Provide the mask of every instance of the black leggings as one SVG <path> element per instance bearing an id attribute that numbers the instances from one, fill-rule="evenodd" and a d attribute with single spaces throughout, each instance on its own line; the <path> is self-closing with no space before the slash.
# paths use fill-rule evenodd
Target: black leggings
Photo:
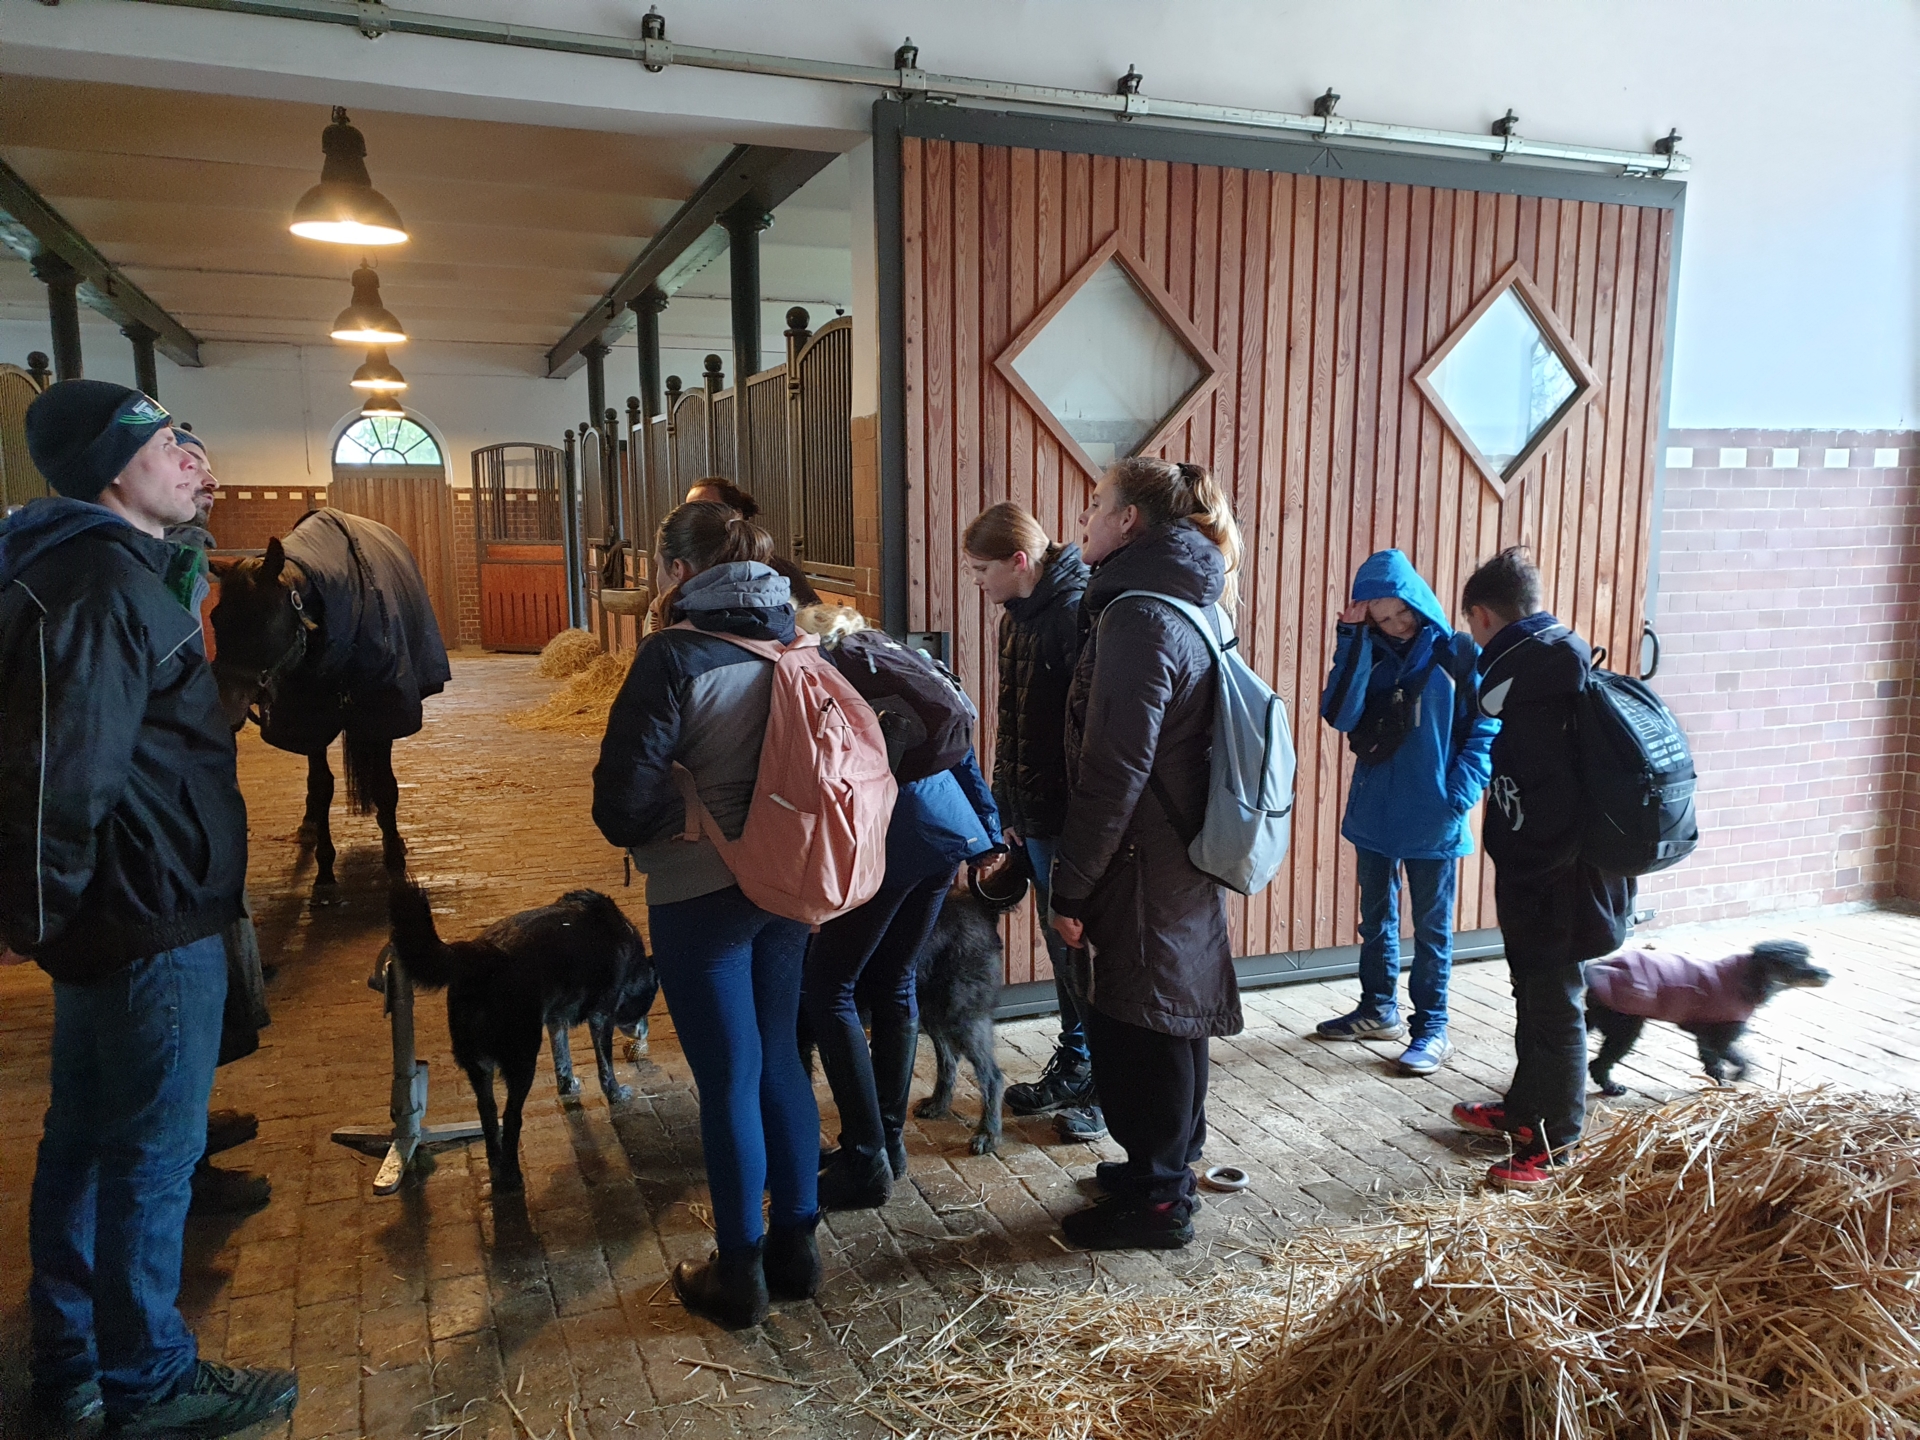
<path id="1" fill-rule="evenodd" d="M 1091 1054 L 1096 1089 L 1111 1136 L 1128 1152 L 1123 1182 L 1109 1191 L 1150 1205 L 1183 1198 L 1196 1188 L 1191 1165 L 1201 1157 L 1206 1135 L 1205 1106 L 1209 1062 L 1208 1039 L 1175 1037 L 1112 1018 L 1088 1004 L 1081 1009 Z"/>

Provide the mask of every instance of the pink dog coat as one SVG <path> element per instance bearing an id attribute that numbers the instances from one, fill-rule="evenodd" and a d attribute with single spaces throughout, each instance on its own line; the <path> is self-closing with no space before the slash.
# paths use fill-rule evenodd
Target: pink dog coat
<path id="1" fill-rule="evenodd" d="M 1643 948 L 1624 950 L 1587 964 L 1585 971 L 1590 996 L 1614 1012 L 1683 1025 L 1746 1022 L 1758 1006 L 1745 994 L 1742 982 L 1748 955 L 1745 951 L 1711 961 L 1676 951 Z"/>

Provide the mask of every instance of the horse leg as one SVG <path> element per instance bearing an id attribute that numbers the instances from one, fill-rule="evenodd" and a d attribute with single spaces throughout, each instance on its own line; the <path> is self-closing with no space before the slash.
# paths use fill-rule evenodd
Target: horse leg
<path id="1" fill-rule="evenodd" d="M 405 873 L 406 847 L 397 828 L 398 787 L 391 760 L 392 741 L 388 739 L 370 739 L 355 742 L 352 763 L 362 802 L 371 801 L 383 839 L 383 863 L 389 873 L 397 875 Z"/>
<path id="2" fill-rule="evenodd" d="M 335 781 L 325 749 L 309 756 L 306 810 L 300 833 L 303 842 L 311 841 L 314 849 L 317 870 L 315 886 L 331 886 L 335 884 L 334 864 L 337 853 L 330 832 L 330 811 L 335 789 Z"/>

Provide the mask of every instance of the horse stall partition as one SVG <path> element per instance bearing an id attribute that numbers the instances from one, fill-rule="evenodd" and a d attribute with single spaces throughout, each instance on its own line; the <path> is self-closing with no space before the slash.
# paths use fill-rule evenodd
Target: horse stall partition
<path id="1" fill-rule="evenodd" d="M 472 458 L 482 647 L 498 651 L 538 651 L 567 624 L 567 576 L 562 504 L 563 451 L 550 445 L 516 442 L 475 449 Z"/>
<path id="2" fill-rule="evenodd" d="M 1350 148 L 883 103 L 876 108 L 883 298 L 882 455 L 889 624 L 952 634 L 954 665 L 981 703 L 982 764 L 991 765 L 999 620 L 962 569 L 960 531 L 985 506 L 1008 498 L 1031 508 L 1051 535 L 1071 538 L 1104 460 L 1138 451 L 1206 465 L 1230 488 L 1247 543 L 1237 621 L 1246 658 L 1286 701 L 1300 751 L 1294 835 L 1289 863 L 1265 893 L 1229 906 L 1235 951 L 1271 974 L 1324 972 L 1348 961 L 1311 953 L 1354 942 L 1357 899 L 1354 852 L 1338 835 L 1352 758 L 1317 713 L 1339 614 L 1360 561 L 1389 545 L 1404 550 L 1450 608 L 1473 565 L 1507 544 L 1534 548 L 1555 614 L 1617 657 L 1638 655 L 1650 563 L 1681 188 L 1672 182 L 1393 155 Z M 1496 377 L 1517 376 L 1520 441 L 1488 461 L 1462 437 L 1492 433 L 1442 362 L 1489 352 L 1477 322 L 1493 314 L 1533 346 Z M 1081 399 L 1118 363 L 1112 384 L 1152 394 L 1132 429 L 1094 426 Z M 1490 869 L 1477 855 L 1463 863 L 1456 924 L 1464 932 L 1495 925 Z M 1009 930 L 1009 982 L 1050 974 L 1029 913 Z M 1103 325 L 1132 326 L 1139 343 L 1121 349 L 1084 342 Z M 1123 374 L 1145 354 L 1168 356 L 1166 375 Z"/>
<path id="3" fill-rule="evenodd" d="M 328 496 L 331 507 L 380 522 L 396 532 L 416 558 L 442 637 L 459 635 L 453 552 L 453 525 L 451 495 L 442 469 L 435 465 L 427 475 L 419 472 L 430 467 L 358 466 L 336 463 Z"/>
<path id="4" fill-rule="evenodd" d="M 755 497 L 760 509 L 757 522 L 771 535 L 777 553 L 792 559 L 797 529 L 788 447 L 788 405 L 789 369 L 785 364 L 750 377 L 744 385 L 744 407 L 739 409 L 738 454 L 735 482 Z"/>
<path id="5" fill-rule="evenodd" d="M 41 382 L 32 372 L 9 364 L 0 364 L 0 513 L 52 493 L 32 461 L 26 442 L 25 411 L 42 390 Z"/>

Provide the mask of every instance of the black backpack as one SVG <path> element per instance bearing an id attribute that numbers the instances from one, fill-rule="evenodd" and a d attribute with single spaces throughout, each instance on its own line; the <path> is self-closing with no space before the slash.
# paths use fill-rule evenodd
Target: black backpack
<path id="1" fill-rule="evenodd" d="M 1587 810 L 1581 841 L 1581 858 L 1602 871 L 1621 877 L 1637 877 L 1669 868 L 1690 854 L 1700 841 L 1695 811 L 1696 774 L 1686 737 L 1670 711 L 1645 683 L 1598 667 L 1606 652 L 1600 651 L 1575 704 L 1578 753 Z"/>
<path id="2" fill-rule="evenodd" d="M 948 770 L 963 760 L 970 749 L 977 714 L 956 677 L 939 661 L 906 647 L 879 631 L 866 630 L 849 633 L 822 647 L 842 675 L 873 708 L 879 718 L 896 780 L 903 785 Z"/>

